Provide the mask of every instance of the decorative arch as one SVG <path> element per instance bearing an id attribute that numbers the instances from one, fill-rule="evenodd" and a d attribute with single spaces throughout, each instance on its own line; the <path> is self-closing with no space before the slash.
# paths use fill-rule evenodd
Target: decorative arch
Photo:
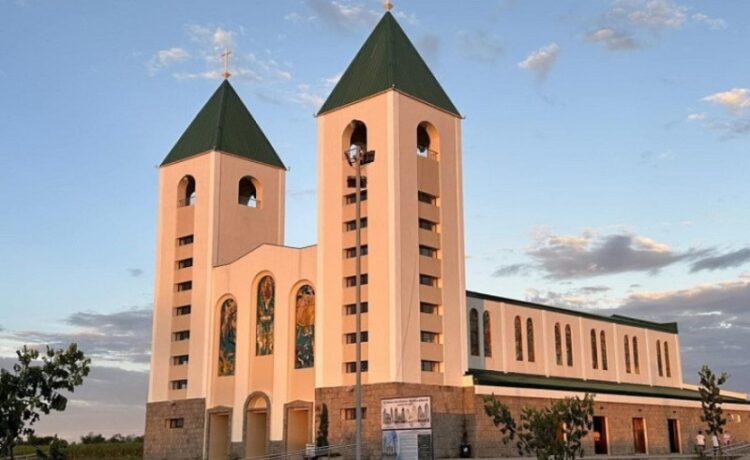
<path id="1" fill-rule="evenodd" d="M 483 339 L 484 357 L 492 357 L 492 347 L 491 328 L 490 311 L 483 311 Z"/>
<path id="2" fill-rule="evenodd" d="M 196 181 L 192 175 L 185 175 L 178 184 L 178 206 L 191 206 L 195 203 L 196 195 Z"/>
<path id="3" fill-rule="evenodd" d="M 517 361 L 523 361 L 522 324 L 520 316 L 516 316 L 514 320 L 515 344 L 515 352 Z"/>
<path id="4" fill-rule="evenodd" d="M 626 373 L 631 373 L 630 345 L 628 335 L 624 335 L 624 353 L 625 363 Z"/>
<path id="5" fill-rule="evenodd" d="M 416 148 L 417 154 L 423 157 L 438 159 L 439 151 L 440 140 L 438 132 L 434 125 L 426 121 L 423 121 L 418 124 L 416 132 Z"/>
<path id="6" fill-rule="evenodd" d="M 601 360 L 602 366 L 602 370 L 608 370 L 607 348 L 606 341 L 606 335 L 604 331 L 600 331 L 600 336 Z"/>
<path id="7" fill-rule="evenodd" d="M 527 334 L 527 357 L 529 362 L 535 362 L 535 355 L 534 332 L 534 327 L 532 318 L 527 318 L 526 324 Z"/>
<path id="8" fill-rule="evenodd" d="M 469 315 L 470 341 L 470 350 L 472 356 L 479 356 L 479 318 L 477 309 L 472 308 Z"/>
<path id="9" fill-rule="evenodd" d="M 598 356 L 597 335 L 595 329 L 591 329 L 590 333 L 591 343 L 591 349 L 592 365 L 593 369 L 598 369 Z"/>
<path id="10" fill-rule="evenodd" d="M 554 336 L 555 346 L 556 360 L 556 364 L 562 366 L 563 364 L 562 341 L 562 336 L 560 322 L 556 322 L 554 328 Z"/>
<path id="11" fill-rule="evenodd" d="M 566 358 L 567 366 L 571 367 L 574 365 L 573 358 L 573 350 L 572 335 L 572 331 L 569 324 L 565 326 L 565 338 Z"/>
<path id="12" fill-rule="evenodd" d="M 237 304 L 233 297 L 229 297 L 220 302 L 219 313 L 218 355 L 218 376 L 233 376 L 235 372 L 236 358 L 237 318 Z"/>
<path id="13" fill-rule="evenodd" d="M 297 289 L 295 296 L 295 356 L 294 365 L 295 369 L 309 368 L 314 366 L 315 315 L 316 303 L 315 291 L 311 284 L 305 283 Z"/>
<path id="14" fill-rule="evenodd" d="M 244 206 L 256 208 L 260 208 L 262 201 L 262 190 L 260 182 L 255 178 L 251 176 L 243 176 L 238 183 L 238 203 Z"/>
<path id="15" fill-rule="evenodd" d="M 637 337 L 634 336 L 632 339 L 633 353 L 633 367 L 635 374 L 640 374 L 639 357 L 639 353 L 638 342 Z"/>
<path id="16" fill-rule="evenodd" d="M 275 296 L 275 282 L 272 275 L 266 274 L 260 278 L 257 286 L 256 295 L 256 356 L 273 355 L 274 337 Z"/>

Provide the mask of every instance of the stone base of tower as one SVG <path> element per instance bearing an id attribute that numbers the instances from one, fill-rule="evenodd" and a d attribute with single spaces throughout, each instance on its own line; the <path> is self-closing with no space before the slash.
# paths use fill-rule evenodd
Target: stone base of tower
<path id="1" fill-rule="evenodd" d="M 465 427 L 473 422 L 474 408 L 474 395 L 473 388 L 404 383 L 363 384 L 362 393 L 362 406 L 366 412 L 363 422 L 363 458 L 378 459 L 382 457 L 381 404 L 382 399 L 430 396 L 432 411 L 432 433 L 434 458 L 458 457 Z M 353 386 L 342 386 L 316 389 L 316 404 L 319 412 L 322 404 L 326 404 L 329 416 L 328 440 L 331 445 L 355 444 L 355 420 L 346 420 L 345 411 L 355 407 L 355 395 Z M 353 456 L 353 452 L 346 452 L 345 457 Z"/>
<path id="2" fill-rule="evenodd" d="M 191 399 L 148 403 L 146 410 L 146 422 L 144 438 L 144 453 L 143 458 L 147 460 L 178 459 L 203 459 L 203 451 L 206 409 L 204 398 Z M 170 420 L 178 420 L 183 419 L 181 428 L 170 427 Z M 176 424 L 181 422 L 172 422 Z"/>

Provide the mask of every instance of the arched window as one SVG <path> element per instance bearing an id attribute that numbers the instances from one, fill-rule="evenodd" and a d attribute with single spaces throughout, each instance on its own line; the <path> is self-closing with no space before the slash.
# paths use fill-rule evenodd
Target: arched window
<path id="1" fill-rule="evenodd" d="M 529 317 L 526 322 L 527 336 L 527 353 L 529 362 L 535 362 L 535 356 L 534 335 L 534 331 L 533 320 Z"/>
<path id="2" fill-rule="evenodd" d="M 663 367 L 662 362 L 661 345 L 661 341 L 657 340 L 656 346 L 657 356 L 657 365 L 658 373 L 659 377 L 663 377 Z"/>
<path id="3" fill-rule="evenodd" d="M 556 323 L 554 327 L 554 337 L 555 345 L 556 361 L 557 365 L 563 365 L 562 339 L 560 323 Z"/>
<path id="4" fill-rule="evenodd" d="M 178 187 L 178 206 L 191 206 L 195 203 L 196 195 L 196 183 L 194 178 L 190 175 L 185 175 L 180 181 Z"/>
<path id="5" fill-rule="evenodd" d="M 633 367 L 634 371 L 636 374 L 640 374 L 639 361 L 639 354 L 637 337 L 633 337 L 632 339 L 633 349 Z"/>
<path id="6" fill-rule="evenodd" d="M 483 323 L 484 353 L 485 357 L 492 357 L 492 348 L 490 314 L 488 310 L 483 313 Z"/>
<path id="7" fill-rule="evenodd" d="M 254 177 L 246 176 L 241 178 L 238 185 L 238 203 L 244 206 L 257 208 L 261 206 L 260 188 L 260 184 Z"/>
<path id="8" fill-rule="evenodd" d="M 565 330 L 565 338 L 566 352 L 567 366 L 572 367 L 573 365 L 573 352 L 572 335 L 572 331 L 570 325 L 566 325 Z"/>
<path id="9" fill-rule="evenodd" d="M 256 355 L 261 356 L 273 354 L 274 336 L 275 284 L 274 279 L 270 276 L 265 276 L 259 281 L 257 293 L 256 332 Z"/>
<path id="10" fill-rule="evenodd" d="M 437 159 L 438 154 L 437 151 L 437 131 L 429 122 L 421 122 L 417 128 L 417 154 L 420 156 L 433 159 Z"/>
<path id="11" fill-rule="evenodd" d="M 608 370 L 607 348 L 606 345 L 606 336 L 604 331 L 601 331 L 600 334 L 601 359 L 602 365 L 602 370 Z"/>
<path id="12" fill-rule="evenodd" d="M 671 378 L 671 370 L 669 354 L 669 349 L 668 344 L 665 340 L 664 345 L 664 356 L 666 375 L 669 378 Z"/>
<path id="13" fill-rule="evenodd" d="M 308 285 L 304 285 L 296 292 L 295 305 L 295 369 L 309 368 L 314 366 L 314 346 L 315 324 L 315 292 L 312 286 Z"/>
<path id="14" fill-rule="evenodd" d="M 626 372 L 631 374 L 630 346 L 629 339 L 629 338 L 626 334 L 624 337 L 624 353 Z"/>
<path id="15" fill-rule="evenodd" d="M 598 369 L 598 348 L 596 331 L 592 328 L 590 332 L 591 343 L 591 347 L 592 365 L 593 369 Z"/>
<path id="16" fill-rule="evenodd" d="M 225 300 L 221 305 L 220 310 L 219 333 L 218 376 L 232 376 L 235 372 L 236 350 L 237 322 L 237 306 L 235 301 L 231 298 Z"/>
<path id="17" fill-rule="evenodd" d="M 522 331 L 522 325 L 520 316 L 516 316 L 514 321 L 515 337 L 515 351 L 517 361 L 523 361 Z"/>
<path id="18" fill-rule="evenodd" d="M 470 335 L 470 350 L 472 356 L 479 356 L 479 324 L 478 314 L 477 310 L 472 308 L 470 311 L 469 319 Z"/>

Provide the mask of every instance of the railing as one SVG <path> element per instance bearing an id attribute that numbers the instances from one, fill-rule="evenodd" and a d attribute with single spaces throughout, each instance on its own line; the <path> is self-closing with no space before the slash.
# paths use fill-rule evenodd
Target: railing
<path id="1" fill-rule="evenodd" d="M 246 457 L 242 460 L 279 460 L 302 459 L 319 459 L 335 457 L 343 457 L 346 453 L 353 452 L 355 448 L 355 444 L 342 444 L 323 447 L 316 447 L 313 445 L 309 445 L 303 450 L 283 452 L 252 457 Z"/>
<path id="2" fill-rule="evenodd" d="M 438 160 L 438 152 L 419 146 L 417 148 L 417 155 L 422 157 L 427 158 L 434 160 Z"/>

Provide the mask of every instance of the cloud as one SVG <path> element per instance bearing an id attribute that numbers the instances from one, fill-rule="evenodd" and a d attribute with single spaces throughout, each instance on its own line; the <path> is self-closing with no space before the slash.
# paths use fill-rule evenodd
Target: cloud
<path id="1" fill-rule="evenodd" d="M 548 278 L 563 279 L 586 278 L 626 272 L 642 272 L 657 273 L 660 269 L 679 262 L 706 256 L 711 251 L 706 249 L 692 249 L 682 252 L 674 250 L 666 244 L 657 242 L 649 238 L 630 233 L 623 233 L 607 235 L 599 235 L 592 231 L 585 231 L 580 236 L 557 235 L 543 228 L 535 236 L 531 247 L 526 250 L 526 254 L 532 259 L 534 267 L 544 273 Z"/>
<path id="2" fill-rule="evenodd" d="M 692 264 L 690 271 L 692 273 L 704 270 L 716 270 L 736 267 L 744 264 L 750 261 L 750 248 L 746 248 L 716 256 L 708 257 L 698 260 Z"/>
<path id="3" fill-rule="evenodd" d="M 497 62 L 504 54 L 504 49 L 498 37 L 491 35 L 484 31 L 480 31 L 472 33 L 464 32 L 459 32 L 458 36 L 461 53 L 465 59 L 479 62 L 490 63 Z"/>
<path id="4" fill-rule="evenodd" d="M 78 440 L 80 436 L 91 431 L 109 436 L 119 433 L 124 434 L 143 434 L 148 384 L 148 373 L 94 365 L 84 383 L 73 392 L 67 394 L 69 401 L 67 409 L 63 412 L 44 415 L 34 427 L 38 435 L 49 435 L 56 434 L 68 440 Z M 0 357 L 0 368 L 10 369 L 15 362 L 15 358 Z"/>
<path id="5" fill-rule="evenodd" d="M 139 268 L 128 268 L 127 270 L 131 277 L 138 277 L 142 275 L 143 274 L 143 270 Z"/>
<path id="6" fill-rule="evenodd" d="M 638 43 L 626 32 L 608 27 L 604 27 L 592 31 L 586 35 L 585 40 L 591 43 L 600 43 L 605 45 L 610 50 L 631 50 L 639 47 Z"/>
<path id="7" fill-rule="evenodd" d="M 527 289 L 525 295 L 525 299 L 530 302 L 556 306 L 573 310 L 590 309 L 600 308 L 604 305 L 611 305 L 612 301 L 607 294 L 611 289 L 606 286 L 588 286 L 569 290 L 565 292 L 532 288 Z"/>
<path id="8" fill-rule="evenodd" d="M 634 293 L 623 301 L 619 308 L 603 311 L 598 309 L 597 313 L 613 313 L 660 322 L 678 322 L 680 330 L 680 338 L 684 372 L 687 381 L 695 382 L 698 369 L 705 363 L 716 371 L 727 371 L 732 375 L 727 388 L 750 392 L 750 356 L 745 352 L 750 334 L 750 315 L 747 310 L 750 303 L 750 272 L 736 279 L 710 284 L 701 284 L 690 288 L 670 291 Z"/>
<path id="9" fill-rule="evenodd" d="M 727 91 L 715 93 L 705 97 L 701 100 L 721 105 L 723 107 L 733 114 L 738 114 L 745 109 L 750 108 L 750 89 L 746 88 L 734 88 Z"/>
<path id="10" fill-rule="evenodd" d="M 688 24 L 704 25 L 714 30 L 726 29 L 727 25 L 725 20 L 711 17 L 701 12 L 695 12 L 689 7 L 681 5 L 673 0 L 614 0 L 609 11 L 605 16 L 605 20 L 618 22 L 633 26 L 655 31 L 671 29 L 677 30 Z"/>
<path id="11" fill-rule="evenodd" d="M 695 22 L 704 24 L 715 30 L 725 29 L 728 26 L 725 20 L 718 18 L 712 18 L 702 13 L 696 13 L 692 15 L 692 18 Z"/>
<path id="12" fill-rule="evenodd" d="M 527 274 L 532 268 L 532 266 L 528 264 L 522 263 L 513 264 L 502 266 L 495 270 L 492 275 L 494 277 L 499 277 L 521 275 Z"/>
<path id="13" fill-rule="evenodd" d="M 362 3 L 350 1 L 322 0 L 307 0 L 307 5 L 312 11 L 315 18 L 319 19 L 333 29 L 340 32 L 352 32 L 364 27 L 371 28 L 381 16 L 380 12 L 366 7 Z"/>
<path id="14" fill-rule="evenodd" d="M 537 78 L 540 80 L 545 80 L 555 63 L 560 52 L 560 48 L 558 44 L 553 42 L 539 49 L 532 52 L 522 61 L 517 64 L 522 69 L 530 71 L 536 74 Z"/>
<path id="15" fill-rule="evenodd" d="M 146 62 L 146 65 L 149 75 L 154 75 L 159 71 L 174 64 L 182 62 L 190 58 L 190 54 L 185 49 L 177 47 L 172 47 L 172 48 L 160 50 L 155 53 L 153 57 Z"/>
<path id="16" fill-rule="evenodd" d="M 440 53 L 440 39 L 437 34 L 427 33 L 422 36 L 417 40 L 416 47 L 425 58 L 429 62 L 435 63 L 439 61 Z"/>
<path id="17" fill-rule="evenodd" d="M 2 336 L 7 341 L 34 346 L 45 346 L 60 347 L 75 342 L 89 356 L 96 360 L 139 365 L 143 366 L 150 361 L 151 322 L 152 308 L 134 307 L 112 313 L 78 312 L 67 317 L 62 322 L 74 329 L 69 332 L 18 331 L 7 332 Z"/>

